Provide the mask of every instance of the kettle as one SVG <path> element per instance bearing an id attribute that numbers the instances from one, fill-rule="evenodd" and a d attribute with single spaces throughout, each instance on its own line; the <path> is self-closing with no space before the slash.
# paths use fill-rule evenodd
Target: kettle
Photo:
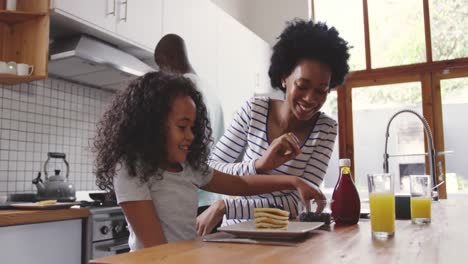
<path id="1" fill-rule="evenodd" d="M 36 185 L 38 191 L 38 195 L 37 200 L 56 200 L 62 202 L 72 202 L 76 200 L 76 194 L 74 186 L 68 181 L 69 171 L 69 165 L 66 159 L 66 155 L 63 153 L 49 152 L 48 157 L 43 166 L 45 178 L 44 183 L 41 178 L 41 172 L 39 172 L 37 177 L 31 182 Z M 63 159 L 66 166 L 66 176 L 61 175 L 59 170 L 55 170 L 55 175 L 51 176 L 48 176 L 47 167 L 48 163 L 50 159 Z"/>

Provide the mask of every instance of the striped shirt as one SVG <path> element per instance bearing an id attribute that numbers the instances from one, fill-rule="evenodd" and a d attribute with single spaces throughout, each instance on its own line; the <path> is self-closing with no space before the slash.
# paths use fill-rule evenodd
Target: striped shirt
<path id="1" fill-rule="evenodd" d="M 222 172 L 239 176 L 256 174 L 254 163 L 268 149 L 269 145 L 267 125 L 270 106 L 270 99 L 265 97 L 254 97 L 246 102 L 235 115 L 233 121 L 213 150 L 209 162 L 210 167 Z M 265 174 L 281 174 L 298 176 L 319 187 L 324 178 L 337 134 L 337 122 L 321 112 L 316 124 L 310 132 L 308 137 L 301 147 L 302 153 L 295 158 L 268 172 Z M 297 191 L 288 190 L 253 196 L 247 196 L 225 200 L 228 223 L 232 223 L 231 219 L 253 219 L 253 208 L 260 207 L 277 206 L 281 205 L 285 210 L 290 211 L 292 217 L 297 217 L 297 205 L 300 200 Z"/>

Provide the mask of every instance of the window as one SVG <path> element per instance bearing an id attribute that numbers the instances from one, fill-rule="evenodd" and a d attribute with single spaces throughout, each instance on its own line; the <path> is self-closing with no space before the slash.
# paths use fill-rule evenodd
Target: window
<path id="1" fill-rule="evenodd" d="M 345 1 L 339 0 L 319 0 L 315 2 L 315 7 L 316 21 L 326 22 L 330 26 L 334 26 L 345 40 L 353 47 L 350 52 L 350 69 L 353 71 L 365 69 L 365 53 L 364 38 L 363 17 L 363 11 L 362 0 L 349 0 Z"/>
<path id="2" fill-rule="evenodd" d="M 446 186 L 448 195 L 455 195 L 459 193 L 468 193 L 468 175 L 466 167 L 466 155 L 468 148 L 468 140 L 466 140 L 468 133 L 468 124 L 465 118 L 461 118 L 459 114 L 468 113 L 468 78 L 457 78 L 453 79 L 441 80 L 441 91 L 443 111 L 444 131 L 445 156 L 446 170 Z"/>
<path id="3" fill-rule="evenodd" d="M 444 60 L 468 57 L 468 25 L 467 4 L 466 0 L 452 0 L 448 1 L 434 0 L 430 0 L 430 18 L 433 60 Z"/>
<path id="4" fill-rule="evenodd" d="M 421 88 L 419 82 L 405 83 L 352 89 L 353 113 L 355 174 L 356 184 L 359 192 L 367 193 L 367 174 L 383 172 L 383 158 L 385 142 L 385 135 L 387 124 L 392 116 L 401 109 L 409 109 L 422 113 L 422 104 Z M 409 173 L 414 172 L 418 165 L 413 164 L 424 164 L 424 134 L 422 122 L 414 115 L 404 113 L 395 117 L 390 126 L 388 145 L 389 163 L 389 172 L 395 176 L 395 192 L 409 190 L 409 184 L 406 180 Z"/>
<path id="5" fill-rule="evenodd" d="M 398 65 L 402 65 L 418 63 L 426 61 L 425 39 L 422 0 L 386 0 L 372 1 L 368 1 L 369 25 L 369 30 L 371 49 L 371 58 L 372 68 L 379 68 Z"/>
<path id="6" fill-rule="evenodd" d="M 350 50 L 350 61 L 351 71 L 346 80 L 345 89 L 339 92 L 338 110 L 343 121 L 339 126 L 339 152 L 341 156 L 354 158 L 354 175 L 361 190 L 366 190 L 365 174 L 382 171 L 385 126 L 391 114 L 404 107 L 412 109 L 424 114 L 431 126 L 437 152 L 449 151 L 443 157 L 437 156 L 437 173 L 445 170 L 448 182 L 439 188 L 441 198 L 446 198 L 448 187 L 451 195 L 457 193 L 466 193 L 468 176 L 464 175 L 459 158 L 461 153 L 465 153 L 468 146 L 461 144 L 459 139 L 468 132 L 460 122 L 460 114 L 454 114 L 453 109 L 463 106 L 467 101 L 468 55 L 468 18 L 466 10 L 466 0 L 350 0 L 346 1 L 332 0 L 312 0 L 314 19 L 320 21 L 327 21 L 329 25 L 335 26 L 341 34 L 354 48 Z M 405 191 L 405 175 L 421 171 L 424 161 L 424 145 L 423 128 L 418 118 L 409 114 L 403 114 L 393 121 L 390 133 L 389 154 L 396 155 L 390 158 L 390 171 L 396 175 L 397 191 Z M 366 118 L 376 118 L 370 124 Z M 380 111 L 381 116 L 373 116 Z M 430 172 L 425 168 L 425 174 Z"/>

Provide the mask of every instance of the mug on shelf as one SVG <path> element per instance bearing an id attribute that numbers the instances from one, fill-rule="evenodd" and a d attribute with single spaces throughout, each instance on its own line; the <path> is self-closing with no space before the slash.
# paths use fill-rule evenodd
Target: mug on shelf
<path id="1" fill-rule="evenodd" d="M 34 66 L 33 65 L 23 64 L 25 63 L 21 63 L 17 64 L 17 75 L 22 76 L 27 76 L 32 75 L 32 74 L 34 70 Z"/>
<path id="2" fill-rule="evenodd" d="M 11 74 L 16 75 L 17 73 L 17 63 L 13 61 L 11 61 L 7 63 L 7 74 Z"/>
<path id="3" fill-rule="evenodd" d="M 16 75 L 17 73 L 17 66 L 16 62 L 10 61 L 12 62 L 8 62 L 0 61 L 0 74 L 11 74 Z"/>
<path id="4" fill-rule="evenodd" d="M 15 11 L 17 6 L 17 0 L 6 0 L 6 10 L 13 11 Z"/>
<path id="5" fill-rule="evenodd" d="M 7 63 L 3 61 L 0 61 L 0 74 L 7 74 Z"/>

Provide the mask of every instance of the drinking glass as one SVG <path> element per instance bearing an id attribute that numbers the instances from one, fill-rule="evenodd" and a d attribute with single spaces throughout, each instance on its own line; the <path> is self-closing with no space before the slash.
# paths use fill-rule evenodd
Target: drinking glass
<path id="1" fill-rule="evenodd" d="M 395 228 L 395 206 L 394 183 L 392 174 L 367 174 L 368 181 L 371 227 L 373 238 L 380 240 L 385 240 L 394 236 Z"/>
<path id="2" fill-rule="evenodd" d="M 432 200 L 431 195 L 431 180 L 429 175 L 410 175 L 410 182 L 411 204 L 411 218 L 413 223 L 418 224 L 425 224 L 431 222 L 431 204 Z"/>

